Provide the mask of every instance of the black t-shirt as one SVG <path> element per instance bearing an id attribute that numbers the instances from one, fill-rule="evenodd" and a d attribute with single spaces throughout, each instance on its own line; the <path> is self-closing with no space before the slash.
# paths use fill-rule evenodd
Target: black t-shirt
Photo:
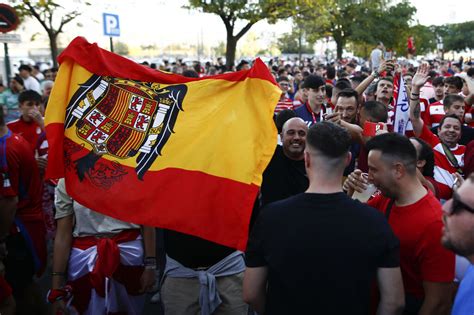
<path id="1" fill-rule="evenodd" d="M 304 162 L 304 160 L 297 161 L 290 159 L 284 155 L 282 146 L 277 146 L 274 154 L 269 164 L 263 174 L 263 178 L 261 188 L 261 193 L 260 202 L 262 206 L 274 201 L 281 200 L 305 191 L 308 187 L 309 183 L 306 173 Z"/>
<path id="2" fill-rule="evenodd" d="M 262 211 L 251 234 L 246 253 L 246 266 L 251 267 L 268 266 L 268 282 L 266 306 L 266 314 L 369 314 L 370 287 L 378 267 L 392 268 L 399 266 L 399 241 L 394 235 L 384 216 L 376 210 L 366 205 L 351 199 L 343 193 L 325 194 L 304 193 L 268 205 Z"/>
<path id="3" fill-rule="evenodd" d="M 209 267 L 215 264 L 236 250 L 213 242 L 205 240 L 201 238 L 169 230 L 164 230 L 164 246 L 166 254 L 186 267 L 190 268 Z"/>
<path id="4" fill-rule="evenodd" d="M 464 125 L 462 125 L 461 128 L 461 137 L 458 143 L 462 145 L 467 145 L 470 141 L 474 140 L 474 128 Z M 438 126 L 431 128 L 431 132 L 436 135 L 438 135 Z"/>

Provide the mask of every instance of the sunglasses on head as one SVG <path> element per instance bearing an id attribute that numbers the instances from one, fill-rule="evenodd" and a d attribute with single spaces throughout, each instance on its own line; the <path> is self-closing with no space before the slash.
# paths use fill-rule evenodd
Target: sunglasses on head
<path id="1" fill-rule="evenodd" d="M 459 194 L 454 190 L 453 192 L 451 209 L 450 210 L 450 214 L 454 214 L 461 211 L 462 209 L 466 210 L 469 212 L 474 214 L 474 209 L 470 207 L 461 201 L 460 198 Z"/>

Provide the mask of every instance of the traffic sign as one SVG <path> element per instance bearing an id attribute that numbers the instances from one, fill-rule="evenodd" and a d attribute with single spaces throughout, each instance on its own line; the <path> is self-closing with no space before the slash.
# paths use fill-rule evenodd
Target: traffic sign
<path id="1" fill-rule="evenodd" d="M 119 16 L 115 14 L 105 13 L 103 13 L 103 17 L 104 33 L 105 36 L 116 36 L 116 37 L 120 36 L 120 31 Z"/>
<path id="2" fill-rule="evenodd" d="M 0 32 L 5 33 L 9 32 L 16 29 L 19 23 L 19 19 L 17 14 L 15 10 L 10 6 L 6 4 L 0 4 Z"/>
<path id="3" fill-rule="evenodd" d="M 5 43 L 21 43 L 21 36 L 18 34 L 0 34 L 0 42 Z"/>

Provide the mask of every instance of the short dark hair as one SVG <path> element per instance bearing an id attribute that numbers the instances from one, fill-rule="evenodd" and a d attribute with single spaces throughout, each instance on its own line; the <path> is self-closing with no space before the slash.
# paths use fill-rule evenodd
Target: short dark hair
<path id="1" fill-rule="evenodd" d="M 36 103 L 40 104 L 42 103 L 42 99 L 40 94 L 37 92 L 33 90 L 26 90 L 22 92 L 21 92 L 18 97 L 18 102 L 19 104 L 23 103 L 27 101 L 33 101 Z"/>
<path id="2" fill-rule="evenodd" d="M 367 152 L 370 152 L 372 150 L 377 150 L 382 152 L 382 158 L 400 161 L 404 166 L 409 174 L 414 175 L 416 174 L 417 153 L 414 145 L 410 142 L 408 138 L 404 136 L 397 133 L 388 133 L 380 135 L 374 137 L 367 142 L 366 145 Z"/>
<path id="3" fill-rule="evenodd" d="M 311 126 L 306 137 L 306 144 L 311 148 L 319 152 L 326 157 L 332 159 L 342 157 L 349 152 L 352 141 L 351 137 L 345 128 L 343 128 L 333 123 L 326 121 L 319 122 Z"/>
<path id="4" fill-rule="evenodd" d="M 289 78 L 286 76 L 279 76 L 277 80 L 278 84 L 280 82 L 285 81 L 289 82 Z"/>
<path id="5" fill-rule="evenodd" d="M 326 74 L 327 78 L 331 80 L 335 79 L 336 75 L 336 71 L 335 67 L 332 66 L 328 66 L 326 72 Z"/>
<path id="6" fill-rule="evenodd" d="M 351 78 L 351 81 L 354 82 L 360 83 L 366 78 L 363 78 L 360 74 L 359 76 L 355 76 Z"/>
<path id="7" fill-rule="evenodd" d="M 29 65 L 23 64 L 19 66 L 18 71 L 27 70 L 25 71 L 31 72 L 32 70 L 32 69 Z"/>
<path id="8" fill-rule="evenodd" d="M 414 137 L 410 139 L 412 139 L 416 140 L 420 145 L 420 150 L 417 154 L 417 160 L 420 161 L 424 160 L 426 162 L 422 170 L 422 175 L 425 176 L 434 177 L 434 168 L 435 164 L 434 157 L 434 152 L 432 148 L 428 143 L 421 139 L 416 137 Z"/>
<path id="9" fill-rule="evenodd" d="M 376 101 L 366 101 L 362 106 L 362 110 L 363 108 L 366 113 L 366 114 L 375 120 L 375 121 L 372 122 L 386 122 L 388 118 L 388 112 L 387 108 L 383 103 Z"/>
<path id="10" fill-rule="evenodd" d="M 287 109 L 280 111 L 275 117 L 275 124 L 279 134 L 280 133 L 282 132 L 283 125 L 285 124 L 285 122 L 292 118 L 297 117 L 296 113 L 292 110 L 288 109 Z"/>
<path id="11" fill-rule="evenodd" d="M 461 95 L 455 94 L 448 94 L 443 100 L 443 104 L 444 108 L 449 109 L 455 101 L 456 102 L 460 102 L 464 103 L 464 99 Z"/>
<path id="12" fill-rule="evenodd" d="M 446 77 L 444 80 L 444 84 L 448 84 L 453 85 L 459 90 L 461 90 L 463 86 L 463 82 L 461 78 L 458 76 L 453 76 L 449 77 Z"/>
<path id="13" fill-rule="evenodd" d="M 462 122 L 458 116 L 454 114 L 449 114 L 451 115 L 447 115 L 443 116 L 443 117 L 440 122 L 438 126 L 438 130 L 439 128 L 440 130 L 443 125 L 446 119 L 451 118 L 455 119 L 460 122 L 460 123 L 462 127 Z"/>
<path id="14" fill-rule="evenodd" d="M 474 77 L 474 68 L 472 67 L 468 69 L 467 72 L 466 72 L 469 77 Z"/>
<path id="15" fill-rule="evenodd" d="M 12 77 L 12 81 L 13 80 L 17 81 L 20 85 L 24 86 L 24 82 L 23 78 L 22 78 L 18 75 L 14 75 L 16 76 Z"/>
<path id="16" fill-rule="evenodd" d="M 346 67 L 356 68 L 356 65 L 353 63 L 351 62 L 347 64 Z"/>
<path id="17" fill-rule="evenodd" d="M 189 70 L 184 70 L 182 74 L 185 77 L 195 78 L 199 78 L 199 74 L 194 70 L 188 69 Z"/>
<path id="18" fill-rule="evenodd" d="M 346 89 L 351 88 L 351 84 L 350 81 L 344 78 L 343 78 L 336 81 L 335 88 L 342 90 Z"/>
<path id="19" fill-rule="evenodd" d="M 445 84 L 444 83 L 444 77 L 440 76 L 435 78 L 434 78 L 432 82 L 432 85 L 435 87 L 441 85 Z"/>
<path id="20" fill-rule="evenodd" d="M 393 84 L 393 78 L 389 76 L 385 76 L 387 77 L 381 77 L 377 82 L 377 87 L 378 89 L 378 84 L 383 81 L 387 81 Z"/>
<path id="21" fill-rule="evenodd" d="M 345 89 L 344 89 L 338 93 L 337 98 L 342 97 L 350 98 L 354 97 L 356 101 L 356 104 L 358 104 L 359 96 L 358 92 L 351 88 L 347 88 Z"/>
<path id="22" fill-rule="evenodd" d="M 303 86 L 303 88 L 308 88 L 317 89 L 322 86 L 325 86 L 325 82 L 323 78 L 319 76 L 315 75 L 309 75 L 309 76 L 305 78 Z"/>

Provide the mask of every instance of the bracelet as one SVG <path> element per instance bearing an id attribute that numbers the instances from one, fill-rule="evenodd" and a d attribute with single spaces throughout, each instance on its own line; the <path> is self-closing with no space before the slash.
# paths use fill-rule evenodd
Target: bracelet
<path id="1" fill-rule="evenodd" d="M 156 262 L 156 257 L 145 257 L 144 261 L 145 269 L 151 269 L 156 270 L 157 260 Z"/>
<path id="2" fill-rule="evenodd" d="M 52 271 L 51 276 L 61 276 L 65 277 L 66 275 L 66 273 L 64 272 L 53 272 Z"/>
<path id="3" fill-rule="evenodd" d="M 65 286 L 59 289 L 50 289 L 47 294 L 47 301 L 52 304 L 53 303 L 57 301 L 64 300 L 70 300 L 72 297 L 72 287 L 68 285 Z"/>

